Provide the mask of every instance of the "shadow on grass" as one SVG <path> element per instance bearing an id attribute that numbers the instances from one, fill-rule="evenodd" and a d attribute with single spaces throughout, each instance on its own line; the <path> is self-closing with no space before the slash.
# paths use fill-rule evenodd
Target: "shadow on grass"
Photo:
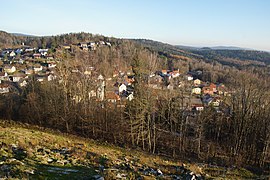
<path id="1" fill-rule="evenodd" d="M 29 179 L 38 179 L 42 180 L 44 179 L 48 180 L 53 179 L 51 180 L 78 179 L 94 179 L 93 176 L 98 174 L 97 173 L 93 168 L 84 167 L 80 166 L 56 166 L 39 164 L 35 166 L 35 172 L 34 174 L 29 176 Z"/>

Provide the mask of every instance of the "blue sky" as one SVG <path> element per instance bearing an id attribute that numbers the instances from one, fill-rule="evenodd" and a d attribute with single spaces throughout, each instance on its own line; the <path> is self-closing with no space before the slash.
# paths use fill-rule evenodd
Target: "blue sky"
<path id="1" fill-rule="evenodd" d="M 71 32 L 81 32 L 81 31 L 123 38 L 143 38 L 156 40 L 172 44 L 202 46 L 229 45 L 258 49 L 270 51 L 270 0 L 64 0 L 48 0 L 44 1 L 30 0 L 4 0 L 0 2 L 0 29 L 9 32 L 15 32 L 38 35 L 53 35 Z"/>

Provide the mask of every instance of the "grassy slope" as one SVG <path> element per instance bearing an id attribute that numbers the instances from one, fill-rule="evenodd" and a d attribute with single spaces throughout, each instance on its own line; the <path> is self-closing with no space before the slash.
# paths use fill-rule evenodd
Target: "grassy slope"
<path id="1" fill-rule="evenodd" d="M 202 175 L 204 177 L 224 177 L 233 179 L 246 178 L 254 178 L 254 175 L 248 171 L 241 169 L 235 169 L 227 170 L 216 167 L 214 168 L 203 165 L 189 164 L 187 163 L 183 166 L 182 162 L 167 158 L 148 154 L 144 152 L 116 147 L 109 144 L 101 144 L 92 140 L 82 138 L 51 131 L 45 131 L 38 128 L 15 123 L 11 121 L 0 121 L 0 179 L 6 176 L 20 179 L 24 178 L 37 179 L 86 179 L 95 179 L 94 176 L 97 175 L 110 179 L 116 179 L 116 177 L 126 177 L 129 179 L 136 179 L 140 177 L 144 179 L 153 179 L 157 178 L 164 179 L 173 179 L 173 177 L 186 178 L 191 172 Z M 163 176 L 157 176 L 157 169 L 162 170 Z"/>

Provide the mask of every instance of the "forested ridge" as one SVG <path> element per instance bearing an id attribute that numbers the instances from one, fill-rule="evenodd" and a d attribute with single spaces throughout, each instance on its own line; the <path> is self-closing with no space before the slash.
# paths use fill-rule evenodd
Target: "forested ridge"
<path id="1" fill-rule="evenodd" d="M 57 79 L 51 82 L 38 83 L 34 76 L 30 76 L 29 83 L 19 92 L 4 95 L 0 95 L 0 110 L 1 118 L 8 119 L 55 129 L 93 139 L 97 139 L 110 142 L 123 147 L 139 148 L 152 153 L 178 158 L 183 158 L 194 161 L 217 164 L 229 167 L 233 165 L 250 168 L 258 173 L 269 172 L 270 154 L 270 109 L 269 70 L 268 63 L 269 53 L 253 51 L 204 50 L 200 51 L 192 51 L 182 50 L 173 46 L 156 42 L 145 45 L 141 41 L 112 38 L 86 33 L 73 33 L 48 37 L 28 37 L 14 36 L 1 31 L 0 42 L 0 49 L 19 46 L 23 43 L 28 46 L 34 47 L 49 48 L 58 61 L 56 69 Z M 198 78 L 205 82 L 213 82 L 223 84 L 230 90 L 230 95 L 222 97 L 222 111 L 218 111 L 211 105 L 205 107 L 203 111 L 196 111 L 188 109 L 190 102 L 192 83 L 182 80 L 190 72 L 202 72 Z M 110 87 L 110 82 L 116 82 L 120 75 L 116 77 L 112 76 L 115 70 L 121 73 L 130 71 L 129 76 L 135 77 L 132 86 L 134 90 L 134 99 L 130 101 L 120 101 L 116 104 L 109 101 L 100 101 L 90 95 L 90 92 L 95 91 L 100 85 L 99 73 L 103 76 L 106 81 L 105 89 Z M 178 79 L 183 83 L 172 90 L 164 88 L 160 89 L 154 89 L 150 87 L 149 76 L 161 69 L 167 69 L 171 71 L 178 69 L 183 74 Z M 110 41 L 112 46 L 97 49 L 93 51 L 84 51 L 77 47 L 78 43 L 92 41 Z M 65 44 L 71 45 L 71 50 L 67 51 L 60 48 Z M 83 73 L 90 67 L 94 67 L 95 71 L 90 74 Z M 241 60 L 248 60 L 248 64 Z M 221 56 L 226 59 L 220 60 Z"/>

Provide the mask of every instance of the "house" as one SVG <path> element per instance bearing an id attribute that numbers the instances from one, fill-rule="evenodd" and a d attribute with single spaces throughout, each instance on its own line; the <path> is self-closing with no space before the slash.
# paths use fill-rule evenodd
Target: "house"
<path id="1" fill-rule="evenodd" d="M 123 93 L 122 92 L 127 90 L 127 88 L 125 84 L 121 84 L 118 88 L 118 89 L 119 94 Z"/>
<path id="2" fill-rule="evenodd" d="M 8 66 L 8 65 L 4 67 L 4 71 L 9 74 L 12 73 L 14 73 L 16 71 L 16 67 L 14 66 Z"/>
<path id="3" fill-rule="evenodd" d="M 169 84 L 169 86 L 168 84 L 166 88 L 169 90 L 173 90 L 174 88 L 175 87 L 171 84 Z"/>
<path id="4" fill-rule="evenodd" d="M 125 80 L 129 86 L 130 85 L 134 82 L 135 82 L 135 76 L 131 75 L 130 75 L 126 77 Z"/>
<path id="5" fill-rule="evenodd" d="M 48 60 L 53 60 L 55 58 L 51 55 L 47 55 L 46 58 Z"/>
<path id="6" fill-rule="evenodd" d="M 210 105 L 214 106 L 215 107 L 219 107 L 221 102 L 221 99 L 216 97 L 211 101 Z"/>
<path id="7" fill-rule="evenodd" d="M 21 54 L 23 50 L 21 49 L 16 49 L 15 52 L 17 54 Z"/>
<path id="8" fill-rule="evenodd" d="M 48 49 L 39 49 L 38 51 L 42 56 L 46 56 L 48 53 Z"/>
<path id="9" fill-rule="evenodd" d="M 8 76 L 7 72 L 0 72 L 0 80 L 7 80 Z"/>
<path id="10" fill-rule="evenodd" d="M 188 74 L 187 76 L 186 74 L 186 78 L 188 81 L 192 81 L 193 80 L 193 76 Z"/>
<path id="11" fill-rule="evenodd" d="M 43 67 L 39 64 L 35 64 L 34 68 L 33 66 L 34 72 L 38 72 L 42 71 Z"/>
<path id="12" fill-rule="evenodd" d="M 19 59 L 18 63 L 20 64 L 24 64 L 25 61 L 23 59 Z"/>
<path id="13" fill-rule="evenodd" d="M 195 86 L 198 86 L 202 83 L 201 80 L 197 79 L 196 79 L 193 81 Z"/>
<path id="14" fill-rule="evenodd" d="M 34 50 L 34 48 L 29 48 L 31 47 L 27 48 L 23 51 L 26 52 L 33 52 Z"/>
<path id="15" fill-rule="evenodd" d="M 0 87 L 0 92 L 1 94 L 8 93 L 9 93 L 9 85 L 7 84 L 2 84 L 1 82 Z"/>
<path id="16" fill-rule="evenodd" d="M 217 92 L 217 89 L 215 84 L 212 83 L 208 86 L 203 87 L 202 92 L 203 90 L 203 94 L 208 94 L 212 95 Z"/>
<path id="17" fill-rule="evenodd" d="M 88 46 L 86 42 L 82 42 L 78 44 L 80 47 L 88 47 Z"/>
<path id="18" fill-rule="evenodd" d="M 99 45 L 101 46 L 106 45 L 104 41 L 99 41 Z"/>
<path id="19" fill-rule="evenodd" d="M 128 98 L 126 99 L 130 101 L 134 99 L 134 96 L 132 92 L 131 94 L 130 94 L 126 97 Z"/>
<path id="20" fill-rule="evenodd" d="M 200 95 L 201 93 L 201 88 L 197 87 L 194 87 L 192 90 L 192 94 Z"/>
<path id="21" fill-rule="evenodd" d="M 88 46 L 91 50 L 96 50 L 96 43 L 94 42 L 90 42 L 89 41 Z"/>
<path id="22" fill-rule="evenodd" d="M 61 47 L 65 50 L 70 50 L 71 48 L 71 46 L 66 44 Z"/>
<path id="23" fill-rule="evenodd" d="M 56 76 L 52 74 L 50 74 L 47 76 L 47 80 L 50 81 L 57 79 L 56 78 Z"/>
<path id="24" fill-rule="evenodd" d="M 27 85 L 27 81 L 23 79 L 22 79 L 18 82 L 20 87 L 25 87 Z"/>
<path id="25" fill-rule="evenodd" d="M 56 63 L 52 62 L 53 63 L 48 63 L 48 68 L 55 68 L 56 67 Z"/>
<path id="26" fill-rule="evenodd" d="M 22 79 L 25 78 L 26 75 L 22 73 L 17 73 L 13 75 L 12 78 L 13 83 L 14 82 L 18 82 Z"/>
<path id="27" fill-rule="evenodd" d="M 202 88 L 203 94 L 206 94 L 213 95 L 214 93 L 210 87 L 204 87 Z"/>
<path id="28" fill-rule="evenodd" d="M 180 76 L 180 74 L 179 69 L 177 70 L 173 70 L 175 71 L 171 72 L 172 78 L 175 78 Z"/>
<path id="29" fill-rule="evenodd" d="M 36 80 L 39 82 L 42 82 L 48 79 L 47 78 L 46 76 L 36 76 Z"/>
<path id="30" fill-rule="evenodd" d="M 120 100 L 120 96 L 115 93 L 111 91 L 107 92 L 106 93 L 106 99 L 108 102 L 115 103 Z"/>
<path id="31" fill-rule="evenodd" d="M 10 52 L 9 56 L 12 57 L 16 56 L 16 54 L 13 50 L 12 52 Z"/>
<path id="32" fill-rule="evenodd" d="M 200 98 L 191 98 L 190 101 L 191 106 L 192 110 L 201 111 L 204 109 L 203 103 L 202 102 Z"/>
<path id="33" fill-rule="evenodd" d="M 33 72 L 35 71 L 31 68 L 24 70 L 24 73 L 27 75 L 35 73 Z"/>
<path id="34" fill-rule="evenodd" d="M 37 53 L 34 53 L 33 56 L 34 59 L 40 59 L 41 58 L 41 54 Z"/>
<path id="35" fill-rule="evenodd" d="M 106 45 L 110 47 L 111 47 L 111 43 L 109 42 L 105 42 Z"/>
<path id="36" fill-rule="evenodd" d="M 220 96 L 221 95 L 227 96 L 228 95 L 228 91 L 227 86 L 226 88 L 224 84 L 219 84 L 217 87 L 217 92 Z"/>
<path id="37" fill-rule="evenodd" d="M 96 97 L 97 95 L 96 91 L 92 90 L 88 93 L 89 99 L 92 97 Z"/>
<path id="38" fill-rule="evenodd" d="M 167 74 L 167 70 L 161 70 L 161 72 L 163 75 Z"/>
<path id="39" fill-rule="evenodd" d="M 203 111 L 204 110 L 204 106 L 200 104 L 194 104 L 193 107 L 194 110 L 199 111 Z"/>

